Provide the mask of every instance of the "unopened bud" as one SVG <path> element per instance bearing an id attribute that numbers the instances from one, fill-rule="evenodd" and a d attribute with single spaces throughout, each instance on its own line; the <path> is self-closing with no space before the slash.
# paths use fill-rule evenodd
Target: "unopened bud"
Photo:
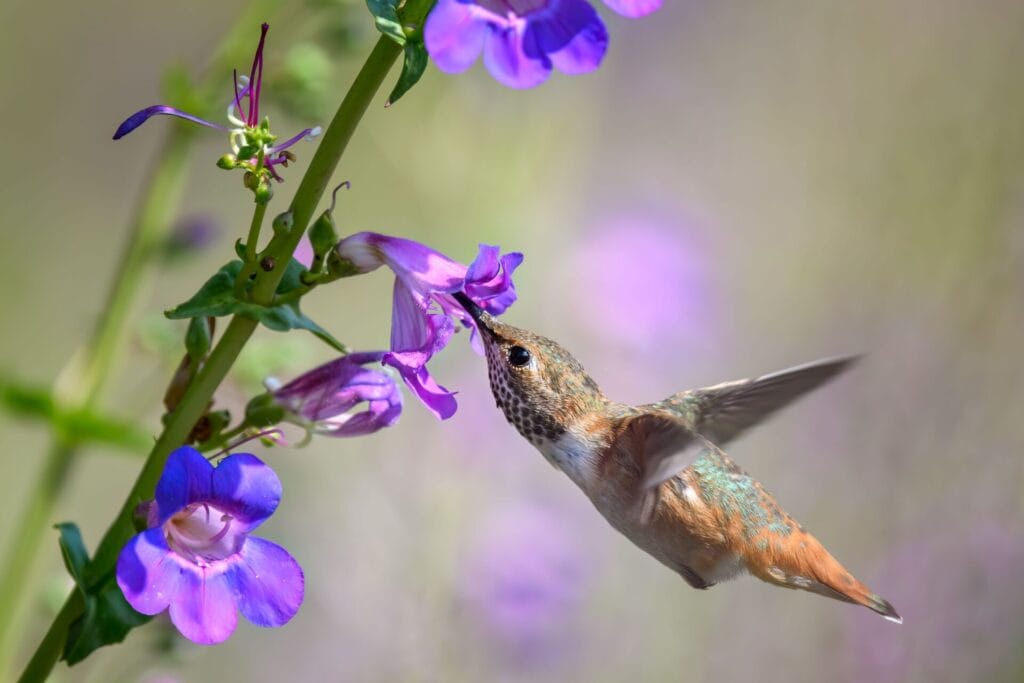
<path id="1" fill-rule="evenodd" d="M 225 154 L 217 160 L 216 165 L 220 168 L 226 170 L 232 170 L 237 167 L 238 163 L 237 158 L 231 154 Z"/>
<path id="2" fill-rule="evenodd" d="M 264 179 L 259 184 L 255 190 L 254 189 L 255 200 L 257 204 L 267 204 L 273 198 L 273 188 L 268 180 Z"/>
<path id="3" fill-rule="evenodd" d="M 289 211 L 277 215 L 273 220 L 272 225 L 275 235 L 289 233 L 294 225 L 294 219 L 293 214 Z"/>

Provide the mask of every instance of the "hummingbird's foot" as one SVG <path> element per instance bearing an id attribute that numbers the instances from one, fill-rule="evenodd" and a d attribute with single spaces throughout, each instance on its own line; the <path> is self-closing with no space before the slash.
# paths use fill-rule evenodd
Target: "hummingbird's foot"
<path id="1" fill-rule="evenodd" d="M 684 565 L 680 565 L 678 568 L 678 572 L 690 586 L 696 589 L 705 590 L 716 584 L 715 583 L 706 581 L 692 569 Z"/>

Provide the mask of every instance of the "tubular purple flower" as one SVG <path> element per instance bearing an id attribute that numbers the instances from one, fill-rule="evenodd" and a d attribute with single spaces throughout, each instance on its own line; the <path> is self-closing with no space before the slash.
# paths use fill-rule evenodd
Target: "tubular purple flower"
<path id="1" fill-rule="evenodd" d="M 370 363 L 380 363 L 387 354 L 381 351 L 352 353 L 313 369 L 271 393 L 277 403 L 312 425 L 313 432 L 328 436 L 345 437 L 365 435 L 393 425 L 398 421 L 402 408 L 401 394 L 392 378 L 383 371 L 364 367 Z M 367 403 L 365 411 L 355 413 L 349 412 L 361 403 Z"/>
<path id="2" fill-rule="evenodd" d="M 496 80 L 511 88 L 531 88 L 545 81 L 553 69 L 569 74 L 589 73 L 599 66 L 607 49 L 608 35 L 601 18 L 586 0 L 438 0 L 425 25 L 424 37 L 428 52 L 442 71 L 455 74 L 469 68 L 483 51 L 485 66 Z"/>
<path id="3" fill-rule="evenodd" d="M 156 489 L 155 500 L 148 514 L 150 528 L 132 538 L 120 552 L 116 569 L 116 580 L 130 606 L 142 614 L 153 615 L 168 610 L 172 624 L 188 639 L 201 644 L 214 644 L 225 641 L 236 628 L 238 611 L 256 626 L 275 627 L 285 624 L 296 614 L 304 598 L 304 577 L 300 566 L 283 547 L 248 534 L 273 514 L 281 497 L 281 483 L 273 470 L 251 454 L 238 453 L 228 456 L 215 468 L 193 447 L 184 446 L 171 453 Z"/>
<path id="4" fill-rule="evenodd" d="M 155 105 L 136 112 L 125 120 L 116 130 L 113 139 L 117 140 L 135 130 L 151 117 L 159 115 L 170 115 L 204 126 L 228 132 L 232 154 L 227 167 L 240 167 L 255 172 L 259 167 L 259 157 L 262 150 L 262 170 L 277 180 L 283 180 L 277 170 L 278 165 L 284 167 L 295 157 L 286 150 L 303 139 L 312 139 L 321 133 L 320 127 L 308 128 L 282 143 L 274 144 L 276 137 L 270 133 L 267 121 L 261 122 L 259 105 L 262 87 L 264 48 L 269 25 L 265 23 L 261 25 L 261 36 L 248 77 L 234 74 L 232 95 L 227 110 L 227 116 L 230 126 L 220 125 L 167 105 Z"/>
<path id="5" fill-rule="evenodd" d="M 418 242 L 371 232 L 360 232 L 343 239 L 336 248 L 338 255 L 352 264 L 355 269 L 365 273 L 386 265 L 395 273 L 391 341 L 391 352 L 384 356 L 383 363 L 397 369 L 406 383 L 425 405 L 441 419 L 449 418 L 457 408 L 453 393 L 437 383 L 428 372 L 426 364 L 433 355 L 445 347 L 456 329 L 452 318 L 476 333 L 475 322 L 450 295 L 462 291 L 481 307 L 496 316 L 502 313 L 517 299 L 511 273 L 522 263 L 523 254 L 511 253 L 501 256 L 498 247 L 480 244 L 478 257 L 467 267 Z"/>

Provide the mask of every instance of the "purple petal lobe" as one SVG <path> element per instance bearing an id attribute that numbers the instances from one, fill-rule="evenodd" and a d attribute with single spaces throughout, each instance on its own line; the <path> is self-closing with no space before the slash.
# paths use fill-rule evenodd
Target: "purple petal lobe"
<path id="1" fill-rule="evenodd" d="M 475 16 L 473 5 L 455 0 L 439 0 L 427 19 L 424 30 L 424 38 L 428 52 L 439 69 L 448 73 L 458 73 L 467 70 L 480 55 L 488 29 L 486 22 Z"/>
<path id="2" fill-rule="evenodd" d="M 523 51 L 526 56 L 533 59 L 543 59 L 548 55 L 564 48 L 577 36 L 586 30 L 593 31 L 597 26 L 607 41 L 601 20 L 591 5 L 585 0 L 552 0 L 546 9 L 533 15 L 527 25 L 523 39 Z"/>
<path id="3" fill-rule="evenodd" d="M 239 522 L 249 530 L 253 529 L 273 514 L 279 503 L 282 491 L 281 483 L 275 472 L 254 455 L 243 453 L 236 453 L 225 458 L 213 472 L 211 501 L 218 503 L 231 512 Z"/>
<path id="4" fill-rule="evenodd" d="M 153 528 L 138 534 L 127 543 L 119 555 L 116 570 L 116 579 L 128 603 L 137 611 L 143 614 L 154 615 L 164 611 L 174 599 L 182 582 L 183 567 L 166 545 L 161 528 Z"/>
<path id="5" fill-rule="evenodd" d="M 117 140 L 136 129 L 151 117 L 157 115 L 169 115 L 184 119 L 204 126 L 220 130 L 229 130 L 225 127 L 205 120 L 172 107 L 164 105 L 155 105 L 139 111 L 135 113 L 122 122 L 113 135 L 113 139 Z"/>
<path id="6" fill-rule="evenodd" d="M 390 353 L 384 357 L 384 363 L 397 369 L 408 386 L 424 404 L 431 411 L 440 419 L 448 419 L 457 411 L 457 403 L 453 394 L 435 381 L 425 366 L 420 364 L 422 354 L 406 353 Z"/>
<path id="7" fill-rule="evenodd" d="M 511 275 L 523 260 L 523 255 L 515 252 L 499 257 L 499 247 L 481 244 L 478 256 L 470 266 L 466 275 L 464 291 L 472 300 L 493 315 L 499 315 L 515 302 L 517 297 Z"/>
<path id="8" fill-rule="evenodd" d="M 212 479 L 214 468 L 202 455 L 199 451 L 190 446 L 182 446 L 171 453 L 156 487 L 155 498 L 158 509 L 157 523 L 161 525 L 172 516 L 190 503 L 207 501 L 210 497 Z"/>
<path id="9" fill-rule="evenodd" d="M 217 644 L 228 639 L 237 626 L 237 611 L 232 587 L 225 576 L 226 561 L 207 566 L 196 566 L 190 571 L 181 571 L 178 599 L 172 601 L 169 608 L 169 615 L 172 622 L 183 636 L 199 644 Z"/>
<path id="10" fill-rule="evenodd" d="M 532 88 L 544 82 L 550 75 L 552 65 L 545 55 L 539 55 L 540 58 L 532 58 L 525 53 L 523 47 L 523 35 L 515 28 L 501 28 L 494 26 L 484 42 L 484 60 L 486 68 L 493 77 L 505 86 L 518 89 Z"/>
<path id="11" fill-rule="evenodd" d="M 556 69 L 567 74 L 581 74 L 590 72 L 598 68 L 607 50 L 608 42 L 608 36 L 607 31 L 601 19 L 590 6 L 586 5 L 591 17 L 569 41 L 565 46 L 549 55 Z"/>
<path id="12" fill-rule="evenodd" d="M 654 12 L 662 6 L 662 0 L 603 0 L 605 4 L 620 15 L 631 18 L 636 18 L 645 16 Z"/>
<path id="13" fill-rule="evenodd" d="M 301 567 L 284 548 L 263 539 L 250 537 L 240 552 L 240 561 L 232 564 L 225 577 L 237 597 L 237 605 L 243 616 L 255 625 L 263 627 L 276 627 L 287 623 L 297 612 L 304 599 L 304 576 Z"/>

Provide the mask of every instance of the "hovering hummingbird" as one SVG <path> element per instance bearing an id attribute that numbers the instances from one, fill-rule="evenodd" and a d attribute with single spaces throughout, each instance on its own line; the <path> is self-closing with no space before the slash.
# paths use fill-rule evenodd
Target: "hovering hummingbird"
<path id="1" fill-rule="evenodd" d="M 556 467 L 572 478 L 611 525 L 697 589 L 705 589 L 746 572 L 774 585 L 811 592 L 867 607 L 895 623 L 903 621 L 892 605 L 856 579 L 809 533 L 780 507 L 773 496 L 722 452 L 720 447 L 785 405 L 849 368 L 855 358 L 824 360 L 762 376 L 674 394 L 663 401 L 634 407 L 609 400 L 570 352 L 548 338 L 499 322 L 460 292 L 454 296 L 477 322 L 485 349 L 492 393 L 508 421 Z"/>

